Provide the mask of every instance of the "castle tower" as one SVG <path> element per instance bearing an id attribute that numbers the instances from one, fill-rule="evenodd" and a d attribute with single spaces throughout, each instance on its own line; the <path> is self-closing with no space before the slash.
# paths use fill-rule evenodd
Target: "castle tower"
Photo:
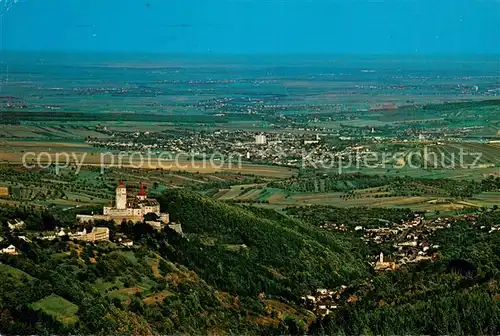
<path id="1" fill-rule="evenodd" d="M 123 181 L 120 181 L 120 182 L 116 189 L 116 209 L 118 209 L 123 210 L 127 208 L 127 194 L 125 185 Z"/>
<path id="2" fill-rule="evenodd" d="M 379 258 L 379 262 L 382 263 L 384 262 L 384 256 L 383 252 L 381 252 Z"/>
<path id="3" fill-rule="evenodd" d="M 147 196 L 147 194 L 144 188 L 144 185 L 141 183 L 140 182 L 140 187 L 139 192 L 137 196 L 138 199 L 142 201 L 142 200 L 146 200 Z"/>

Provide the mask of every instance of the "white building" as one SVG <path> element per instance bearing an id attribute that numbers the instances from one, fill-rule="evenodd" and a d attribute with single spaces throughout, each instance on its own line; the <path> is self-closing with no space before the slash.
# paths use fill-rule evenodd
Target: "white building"
<path id="1" fill-rule="evenodd" d="M 266 144 L 267 140 L 266 136 L 262 134 L 260 134 L 255 136 L 255 143 L 258 145 L 262 145 Z"/>
<path id="2" fill-rule="evenodd" d="M 14 245 L 11 245 L 6 248 L 0 250 L 0 254 L 18 255 L 19 253 Z"/>
<path id="3" fill-rule="evenodd" d="M 18 230 L 23 229 L 25 225 L 24 221 L 23 221 L 19 219 L 15 219 L 13 220 L 9 220 L 8 222 L 8 226 L 10 230 Z"/>
<path id="4" fill-rule="evenodd" d="M 71 235 L 70 238 L 76 239 L 78 240 L 90 242 L 103 241 L 109 241 L 110 232 L 109 228 L 105 227 L 94 227 L 91 232 L 87 233 L 85 229 L 84 228 L 84 232 L 80 232 L 75 235 Z"/>

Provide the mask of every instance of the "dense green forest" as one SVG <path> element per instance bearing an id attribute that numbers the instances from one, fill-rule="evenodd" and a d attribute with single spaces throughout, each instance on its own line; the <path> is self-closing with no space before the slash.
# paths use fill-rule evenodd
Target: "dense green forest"
<path id="1" fill-rule="evenodd" d="M 488 211 L 479 216 L 477 225 L 484 226 L 482 231 L 467 222 L 459 222 L 451 228 L 439 231 L 431 240 L 442 247 L 440 258 L 434 262 L 424 262 L 412 267 L 403 267 L 393 273 L 375 274 L 366 263 L 361 241 L 355 235 L 327 232 L 317 226 L 318 221 L 335 214 L 339 220 L 354 225 L 376 217 L 395 222 L 412 217 L 410 210 L 369 209 L 333 210 L 316 208 L 307 213 L 305 208 L 288 209 L 289 217 L 272 210 L 222 203 L 185 190 L 169 190 L 158 197 L 163 211 L 170 212 L 173 221 L 182 223 L 184 236 L 167 228 L 160 232 L 145 224 L 123 223 L 117 227 L 105 222 L 99 224 L 113 228 L 112 236 L 125 235 L 134 241 L 134 249 L 110 243 L 87 244 L 71 242 L 65 236 L 51 242 L 34 240 L 28 243 L 12 235 L 4 227 L 1 245 L 13 244 L 22 252 L 17 256 L 0 255 L 0 333 L 5 334 L 78 334 L 146 335 L 184 333 L 198 334 L 416 334 L 498 334 L 500 322 L 499 286 L 500 266 L 500 236 L 497 232 L 489 233 L 488 229 L 500 221 L 500 211 Z M 1 207 L 1 220 L 18 217 L 29 221 L 29 230 L 45 231 L 74 224 L 74 213 L 10 207 Z M 333 288 L 347 285 L 346 294 L 359 300 L 341 306 L 329 316 L 317 318 L 302 305 L 301 297 L 321 288 Z"/>

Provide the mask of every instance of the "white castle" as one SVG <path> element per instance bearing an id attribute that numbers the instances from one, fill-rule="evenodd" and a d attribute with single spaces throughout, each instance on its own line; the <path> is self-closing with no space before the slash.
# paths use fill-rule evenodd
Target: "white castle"
<path id="1" fill-rule="evenodd" d="M 148 198 L 147 194 L 142 183 L 140 185 L 140 190 L 136 197 L 130 198 L 127 197 L 127 190 L 123 181 L 120 182 L 116 189 L 115 203 L 114 206 L 108 206 L 103 208 L 103 215 L 77 215 L 77 220 L 81 222 L 92 222 L 96 220 L 112 220 L 119 224 L 123 221 L 142 222 L 146 214 L 152 213 L 156 214 L 160 222 L 167 224 L 169 223 L 169 214 L 160 212 L 160 206 L 158 201 L 153 198 Z"/>

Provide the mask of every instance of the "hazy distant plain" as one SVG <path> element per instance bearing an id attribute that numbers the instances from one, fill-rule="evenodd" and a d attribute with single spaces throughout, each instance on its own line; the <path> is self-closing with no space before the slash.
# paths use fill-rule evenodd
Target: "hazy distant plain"
<path id="1" fill-rule="evenodd" d="M 336 108 L 366 109 L 385 103 L 406 104 L 494 98 L 500 94 L 500 65 L 498 56 L 451 57 L 357 56 L 300 55 L 290 56 L 269 55 L 264 56 L 208 55 L 149 55 L 26 53 L 13 53 L 5 52 L 0 55 L 1 96 L 13 96 L 25 102 L 31 111 L 109 112 L 192 113 L 217 113 L 221 106 L 226 112 L 233 106 L 244 110 L 266 105 L 299 106 L 331 105 Z M 294 111 L 289 108 L 286 113 Z"/>

